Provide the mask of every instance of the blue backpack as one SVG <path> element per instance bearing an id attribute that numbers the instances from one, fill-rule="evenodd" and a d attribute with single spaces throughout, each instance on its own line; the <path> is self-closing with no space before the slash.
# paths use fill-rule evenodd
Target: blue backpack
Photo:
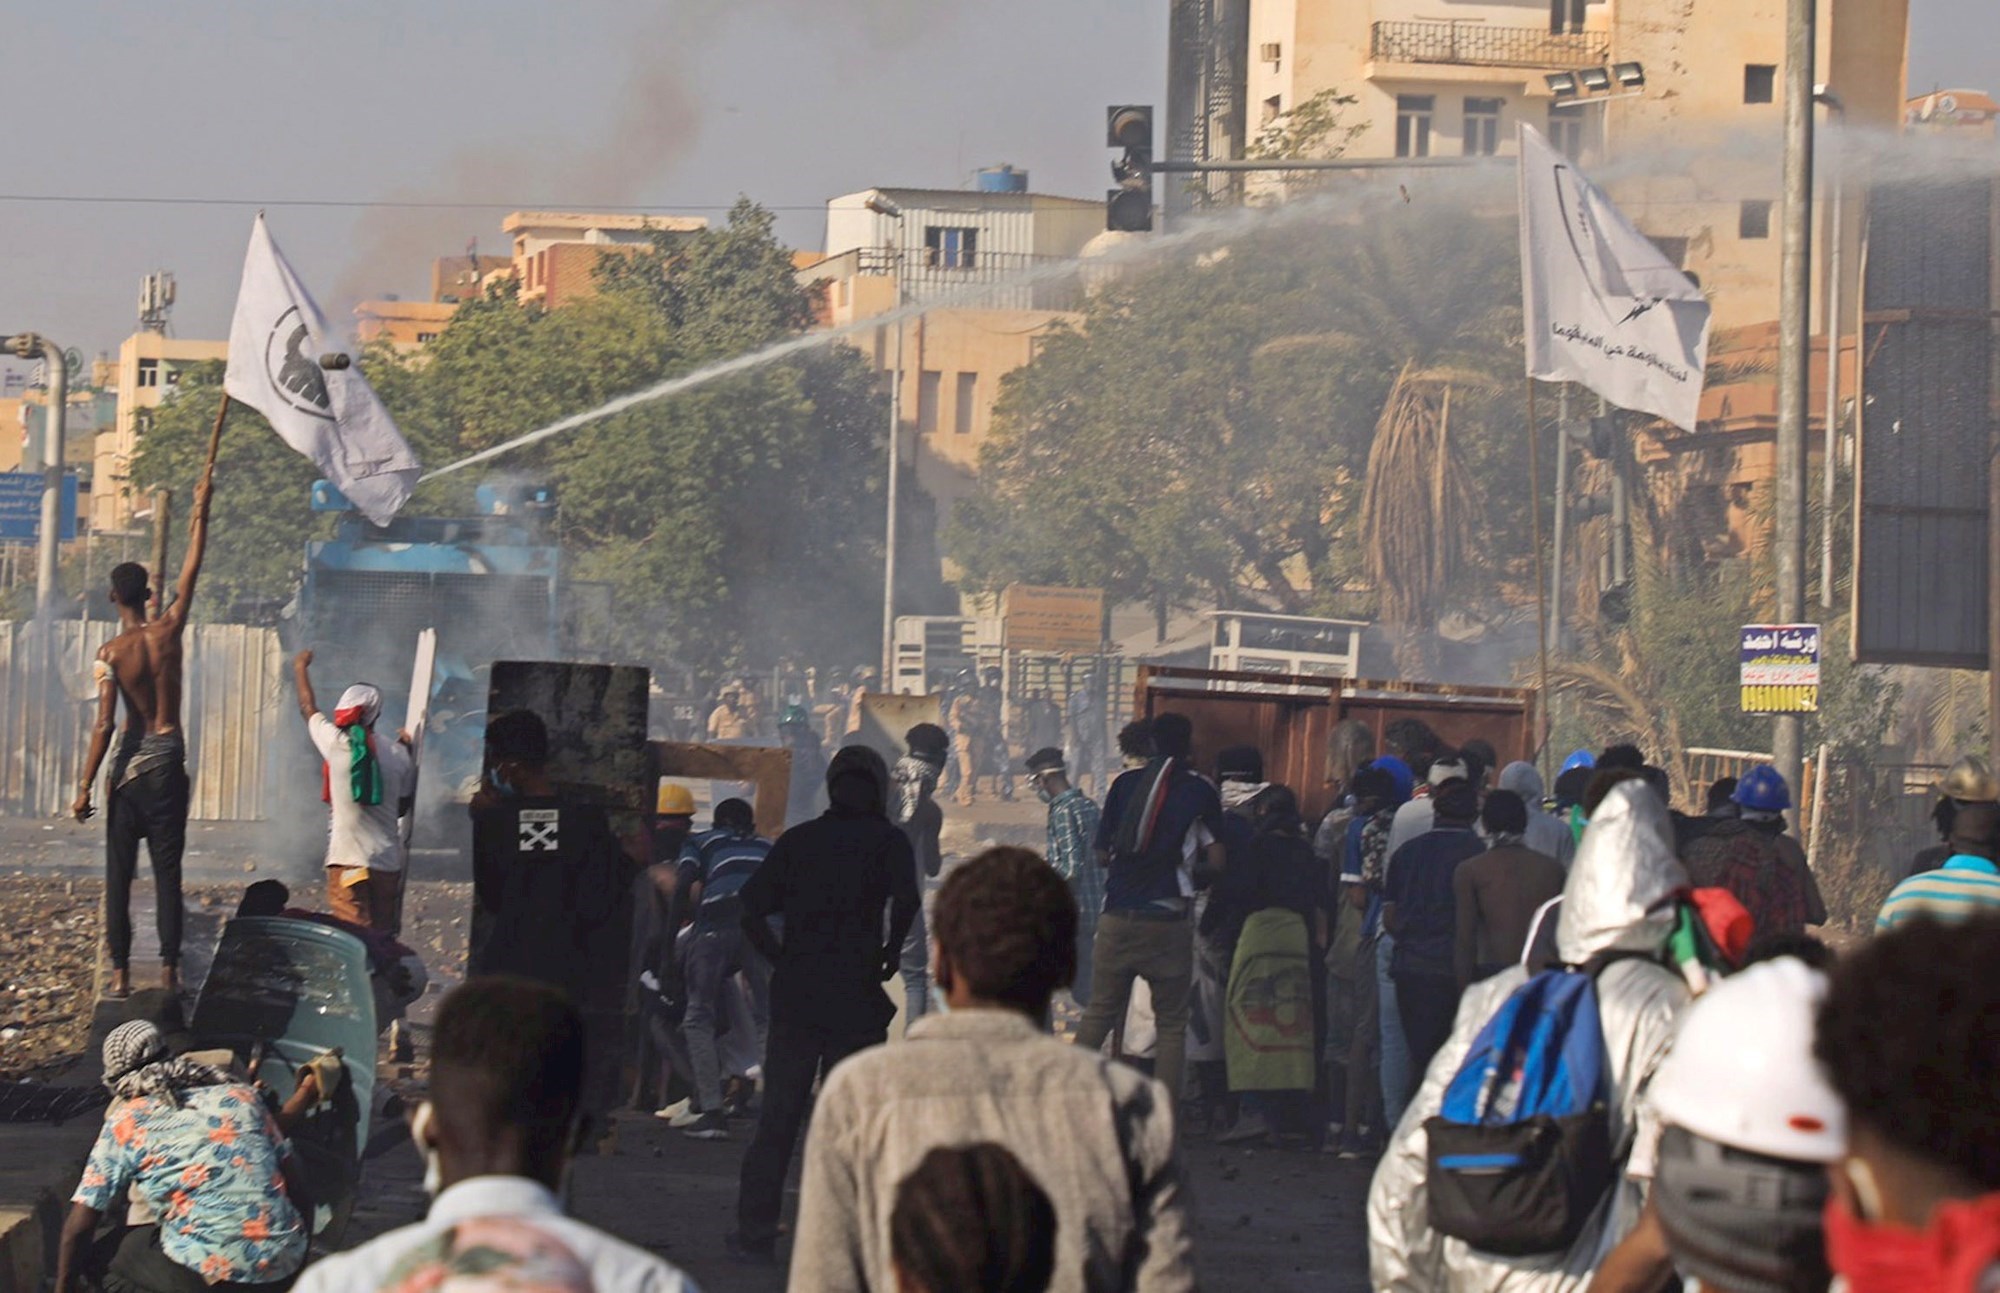
<path id="1" fill-rule="evenodd" d="M 1438 1115 L 1426 1120 L 1428 1213 L 1433 1228 L 1481 1250 L 1505 1256 L 1523 1256 L 1567 1250 L 1616 1181 L 1607 1102 L 1607 1060 L 1593 972 L 1558 967 L 1535 975 L 1514 991 L 1480 1031 L 1447 1089 Z"/>

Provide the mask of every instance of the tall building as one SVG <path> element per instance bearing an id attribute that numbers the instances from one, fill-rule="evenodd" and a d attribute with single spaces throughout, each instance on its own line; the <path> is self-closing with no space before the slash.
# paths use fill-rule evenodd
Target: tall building
<path id="1" fill-rule="evenodd" d="M 127 338 L 120 346 L 115 375 L 116 409 L 114 426 L 95 436 L 93 476 L 89 507 L 89 527 L 100 532 L 121 532 L 131 528 L 135 503 L 130 478 L 130 464 L 139 439 L 149 427 L 152 412 L 173 394 L 185 371 L 198 363 L 227 360 L 228 340 L 201 340 L 169 337 L 158 331 L 142 330 Z"/>
<path id="2" fill-rule="evenodd" d="M 902 461 L 914 464 L 919 482 L 937 503 L 940 525 L 970 491 L 1003 376 L 1033 359 L 1040 336 L 1077 316 L 1076 256 L 1103 230 L 1103 202 L 1028 193 L 1026 173 L 1005 168 L 981 174 L 983 188 L 971 190 L 876 188 L 830 200 L 824 258 L 798 271 L 800 282 L 823 285 L 822 320 L 841 327 L 891 312 L 903 304 L 932 305 L 924 314 L 861 335 L 857 342 L 878 372 L 897 365 L 900 330 L 900 413 L 906 436 Z"/>
<path id="3" fill-rule="evenodd" d="M 1326 89 L 1356 96 L 1342 123 L 1360 127 L 1345 155 L 1364 158 L 1431 158 L 1513 154 L 1517 124 L 1532 124 L 1571 155 L 1604 172 L 1619 203 L 1652 238 L 1699 278 L 1714 304 L 1717 327 L 1753 325 L 1776 317 L 1779 252 L 1780 135 L 1784 96 L 1784 0 L 1450 0 L 1442 8 L 1432 0 L 1249 0 L 1240 57 L 1215 56 L 1212 65 L 1248 67 L 1234 136 L 1207 138 L 1208 156 L 1237 155 L 1258 129 Z M 1894 131 L 1904 115 L 1907 0 L 1822 0 L 1816 80 L 1832 86 L 1850 128 Z M 1583 72 L 1605 88 L 1557 97 L 1548 76 Z M 1848 203 L 1843 256 L 1849 266 L 1857 252 L 1858 204 Z M 1228 98 L 1219 74 L 1210 78 L 1210 101 Z M 1171 68 L 1169 120 L 1189 110 L 1173 103 Z"/>

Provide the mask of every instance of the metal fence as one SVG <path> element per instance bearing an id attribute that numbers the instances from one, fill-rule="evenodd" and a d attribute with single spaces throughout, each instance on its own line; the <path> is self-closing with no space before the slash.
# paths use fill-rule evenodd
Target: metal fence
<path id="1" fill-rule="evenodd" d="M 185 637 L 183 714 L 192 784 L 190 818 L 198 820 L 257 820 L 267 815 L 268 757 L 278 725 L 287 712 L 282 650 L 275 630 L 240 625 L 196 624 Z M 61 622 L 50 628 L 0 620 L 0 813 L 51 818 L 68 812 L 96 713 L 92 665 L 98 650 L 117 628 L 108 622 Z"/>
<path id="2" fill-rule="evenodd" d="M 1483 66 L 1561 69 L 1605 63 L 1609 56 L 1609 43 L 1601 33 L 1555 33 L 1539 28 L 1496 27 L 1481 23 L 1446 21 L 1375 22 L 1372 28 L 1371 57 L 1378 61 L 1404 63 L 1436 63 Z"/>

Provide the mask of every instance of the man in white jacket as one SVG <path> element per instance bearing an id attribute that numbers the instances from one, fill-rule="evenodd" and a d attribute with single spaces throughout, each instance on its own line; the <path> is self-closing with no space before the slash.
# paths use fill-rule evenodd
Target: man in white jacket
<path id="1" fill-rule="evenodd" d="M 1690 882 L 1675 854 L 1666 808 L 1641 780 L 1615 785 L 1594 814 L 1569 875 L 1557 928 L 1557 952 L 1562 963 L 1581 966 L 1606 953 L 1632 954 L 1603 968 L 1596 985 L 1608 1061 L 1609 1115 L 1620 1178 L 1567 1251 L 1512 1258 L 1478 1251 L 1431 1228 L 1428 1216 L 1425 1121 L 1439 1112 L 1445 1091 L 1482 1027 L 1528 974 L 1518 966 L 1472 986 L 1461 1000 L 1452 1035 L 1431 1064 L 1375 1175 L 1368 1199 L 1371 1286 L 1380 1293 L 1568 1293 L 1584 1289 L 1601 1260 L 1636 1221 L 1652 1176 L 1659 1126 L 1640 1098 L 1672 1039 L 1677 1013 L 1690 997 L 1681 976 L 1667 966 L 1662 953 L 1676 917 L 1672 896 Z"/>

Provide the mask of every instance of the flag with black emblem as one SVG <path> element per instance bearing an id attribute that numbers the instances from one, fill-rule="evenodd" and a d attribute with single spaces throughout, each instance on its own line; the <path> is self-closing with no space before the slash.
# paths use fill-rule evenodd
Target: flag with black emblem
<path id="1" fill-rule="evenodd" d="M 418 460 L 358 367 L 353 367 L 343 345 L 331 335 L 317 305 L 273 241 L 261 212 L 254 223 L 231 328 L 225 385 L 227 397 L 259 410 L 288 445 L 312 461 L 332 484 L 373 524 L 386 525 L 414 489 L 421 470 Z"/>
<path id="2" fill-rule="evenodd" d="M 1520 206 L 1527 375 L 1548 381 L 1578 381 L 1620 408 L 1650 412 L 1689 431 L 1695 431 L 1704 379 L 1711 310 L 1697 285 L 1640 232 L 1597 186 L 1531 126 L 1520 126 Z"/>

